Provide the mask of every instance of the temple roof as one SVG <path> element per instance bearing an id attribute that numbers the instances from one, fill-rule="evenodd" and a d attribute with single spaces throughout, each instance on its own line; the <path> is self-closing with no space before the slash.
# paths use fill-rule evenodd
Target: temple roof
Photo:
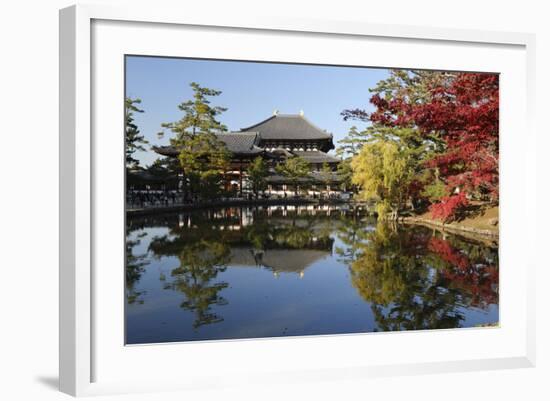
<path id="1" fill-rule="evenodd" d="M 257 146 L 259 139 L 258 132 L 232 132 L 230 133 L 221 133 L 215 134 L 217 138 L 225 144 L 230 152 L 239 155 L 249 155 L 260 154 L 264 150 Z M 178 156 L 179 152 L 177 149 L 172 146 L 157 146 L 159 147 L 152 147 L 155 152 L 165 156 L 170 156 L 174 157 Z"/>
<path id="2" fill-rule="evenodd" d="M 311 178 L 313 181 L 323 183 L 326 179 L 323 173 L 318 171 L 314 171 L 309 174 Z M 331 172 L 330 175 L 330 181 L 333 183 L 339 183 L 341 182 L 341 178 L 338 172 Z"/>
<path id="3" fill-rule="evenodd" d="M 255 154 L 260 153 L 264 150 L 256 145 L 259 143 L 259 137 L 258 132 L 244 132 L 240 132 L 222 133 L 216 135 L 218 139 L 225 143 L 229 151 L 236 154 Z"/>
<path id="4" fill-rule="evenodd" d="M 320 172 L 314 171 L 309 173 L 307 177 L 300 178 L 297 180 L 298 184 L 315 183 L 325 183 L 325 176 Z M 282 175 L 278 174 L 274 174 L 266 177 L 266 182 L 270 184 L 292 184 L 292 180 Z M 337 172 L 330 172 L 330 181 L 333 183 L 341 183 L 341 178 Z"/>
<path id="5" fill-rule="evenodd" d="M 166 156 L 177 157 L 179 154 L 179 152 L 175 147 L 171 146 L 152 146 L 152 150 L 161 155 Z"/>
<path id="6" fill-rule="evenodd" d="M 255 155 L 264 152 L 261 146 L 265 146 L 265 141 L 318 141 L 316 147 L 321 150 L 303 151 L 293 151 L 291 153 L 302 157 L 311 163 L 336 163 L 340 160 L 323 152 L 334 148 L 332 141 L 332 135 L 314 125 L 302 115 L 286 115 L 276 114 L 251 127 L 245 128 L 238 132 L 218 133 L 217 138 L 224 142 L 230 152 L 236 155 Z M 154 151 L 162 155 L 176 157 L 180 153 L 172 146 L 153 147 Z M 282 148 L 272 151 L 273 155 L 279 155 L 289 151 Z"/>
<path id="7" fill-rule="evenodd" d="M 276 114 L 256 124 L 246 128 L 241 129 L 241 132 L 252 131 L 258 132 L 262 140 L 328 140 L 332 139 L 332 135 L 314 125 L 302 115 L 290 115 Z"/>
<path id="8" fill-rule="evenodd" d="M 294 155 L 301 157 L 310 163 L 337 163 L 341 160 L 324 152 L 319 151 L 292 151 Z"/>
<path id="9" fill-rule="evenodd" d="M 231 249 L 231 264 L 238 266 L 251 266 L 258 267 L 263 266 L 275 272 L 298 273 L 308 268 L 308 267 L 330 255 L 330 250 L 294 249 L 272 249 L 266 250 L 255 256 L 250 248 L 238 248 L 236 247 Z"/>

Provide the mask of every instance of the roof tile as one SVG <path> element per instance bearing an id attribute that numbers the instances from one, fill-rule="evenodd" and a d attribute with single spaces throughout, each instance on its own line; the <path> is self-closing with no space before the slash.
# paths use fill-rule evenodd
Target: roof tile
<path id="1" fill-rule="evenodd" d="M 241 132 L 252 131 L 257 131 L 262 140 L 291 139 L 298 140 L 296 139 L 310 140 L 331 139 L 332 135 L 322 130 L 313 124 L 303 116 L 299 115 L 283 115 L 279 114 L 270 117 L 259 123 L 241 130 Z"/>

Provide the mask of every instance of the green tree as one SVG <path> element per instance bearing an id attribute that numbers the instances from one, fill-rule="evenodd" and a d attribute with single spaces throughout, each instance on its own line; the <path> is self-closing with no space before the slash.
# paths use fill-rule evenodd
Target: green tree
<path id="1" fill-rule="evenodd" d="M 352 182 L 360 187 L 361 191 L 359 195 L 363 200 L 375 200 L 377 204 L 377 211 L 380 218 L 397 219 L 399 213 L 403 208 L 408 197 L 409 184 L 414 177 L 414 171 L 411 167 L 412 159 L 407 149 L 400 148 L 395 142 L 387 141 L 376 141 L 364 145 L 360 153 L 352 160 L 351 164 L 353 171 Z"/>
<path id="2" fill-rule="evenodd" d="M 145 151 L 144 145 L 148 143 L 148 142 L 140 132 L 140 131 L 134 120 L 134 113 L 143 113 L 144 111 L 136 106 L 141 103 L 141 99 L 132 99 L 126 96 L 125 101 L 125 136 L 126 146 L 125 150 L 126 160 L 126 168 L 138 167 L 140 161 L 136 159 L 133 156 L 136 151 Z"/>
<path id="3" fill-rule="evenodd" d="M 338 176 L 340 180 L 340 186 L 343 191 L 347 191 L 352 190 L 355 192 L 354 186 L 352 183 L 352 179 L 353 171 L 351 165 L 352 158 L 348 158 L 343 160 L 338 164 L 337 171 Z"/>
<path id="4" fill-rule="evenodd" d="M 223 132 L 227 131 L 227 127 L 218 120 L 217 117 L 227 110 L 227 108 L 216 106 L 211 106 L 211 102 L 208 98 L 219 96 L 222 92 L 218 90 L 202 87 L 198 83 L 192 82 L 190 85 L 193 91 L 193 99 L 188 100 L 183 102 L 178 105 L 179 110 L 183 112 L 183 117 L 179 120 L 174 122 L 161 124 L 163 130 L 158 134 L 163 135 L 165 130 L 169 130 L 176 135 L 171 139 L 172 145 L 178 145 L 190 138 L 201 133 L 206 133 Z"/>
<path id="5" fill-rule="evenodd" d="M 219 195 L 222 188 L 225 172 L 229 165 L 231 155 L 224 143 L 217 138 L 214 134 L 203 132 L 194 136 L 184 143 L 180 149 L 179 160 L 182 171 L 185 171 L 191 189 L 193 193 L 198 194 L 204 199 L 213 198 Z"/>
<path id="6" fill-rule="evenodd" d="M 425 184 L 421 195 L 427 199 L 431 202 L 435 202 L 441 199 L 447 195 L 447 188 L 443 180 L 439 176 L 439 171 L 437 167 L 432 170 L 428 170 L 424 171 L 423 175 L 422 180 Z"/>
<path id="7" fill-rule="evenodd" d="M 266 179 L 269 174 L 269 170 L 267 165 L 261 156 L 257 156 L 254 160 L 248 167 L 247 172 L 249 180 L 256 198 L 257 199 L 260 191 L 264 191 L 267 187 L 267 181 Z"/>
<path id="8" fill-rule="evenodd" d="M 418 206 L 427 206 L 428 201 L 434 201 L 444 194 L 438 178 L 439 173 L 430 166 L 430 160 L 445 151 L 446 146 L 440 130 L 421 130 L 403 105 L 419 105 L 430 103 L 433 97 L 432 87 L 446 87 L 455 79 L 456 73 L 413 70 L 391 70 L 388 78 L 380 81 L 369 91 L 373 94 L 369 101 L 377 107 L 371 114 L 364 109 L 349 109 L 342 112 L 344 120 L 353 119 L 370 125 L 360 133 L 352 129 L 349 135 L 343 140 L 340 152 L 353 156 L 367 143 L 379 141 L 396 143 L 401 153 L 406 154 L 409 160 L 408 165 L 416 178 L 409 180 L 409 186 L 406 190 L 407 195 L 406 204 L 415 210 Z"/>
<path id="9" fill-rule="evenodd" d="M 370 132 L 367 130 L 359 131 L 356 126 L 352 126 L 349 131 L 346 137 L 338 142 L 338 146 L 336 150 L 336 155 L 342 158 L 342 160 L 338 165 L 337 169 L 339 178 L 341 183 L 341 189 L 345 191 L 353 190 L 351 161 L 360 151 L 362 147 L 370 138 Z"/>
<path id="10" fill-rule="evenodd" d="M 341 157 L 345 159 L 346 158 L 352 157 L 358 154 L 361 148 L 367 141 L 369 136 L 367 131 L 359 131 L 356 126 L 352 126 L 346 137 L 338 142 L 339 146 L 336 150 L 336 154 Z"/>
<path id="11" fill-rule="evenodd" d="M 414 103 L 425 103 L 431 101 L 432 95 L 432 87 L 440 85 L 446 85 L 458 75 L 454 72 L 446 72 L 423 70 L 394 69 L 390 71 L 390 77 L 384 80 L 379 81 L 375 87 L 369 90 L 372 93 L 376 93 L 388 100 L 396 99 L 400 100 L 407 99 Z"/>
<path id="12" fill-rule="evenodd" d="M 324 191 L 326 191 L 327 198 L 328 198 L 330 189 L 330 185 L 332 184 L 333 178 L 333 173 L 332 169 L 329 164 L 325 162 L 325 164 L 324 162 L 320 171 L 320 178 L 322 183 L 324 187 Z"/>
<path id="13" fill-rule="evenodd" d="M 215 137 L 214 133 L 227 131 L 227 127 L 217 119 L 227 108 L 217 106 L 212 106 L 209 98 L 219 96 L 221 91 L 203 87 L 193 81 L 190 85 L 193 91 L 193 98 L 178 105 L 179 110 L 183 112 L 182 118 L 178 121 L 161 124 L 163 130 L 158 134 L 162 137 L 167 129 L 175 135 L 170 139 L 170 144 L 180 151 L 178 167 L 183 178 L 183 184 L 184 197 L 187 197 L 188 185 L 195 194 L 199 188 L 203 197 L 219 189 L 220 177 L 230 155 L 227 151 L 222 151 L 222 147 L 226 149 L 225 145 Z M 203 179 L 202 185 L 198 184 Z"/>
<path id="14" fill-rule="evenodd" d="M 309 176 L 310 168 L 308 162 L 304 159 L 298 156 L 293 156 L 295 157 L 290 157 L 276 167 L 276 171 L 280 174 L 287 178 L 292 184 L 295 189 L 295 195 L 298 195 L 299 186 L 299 182 Z"/>

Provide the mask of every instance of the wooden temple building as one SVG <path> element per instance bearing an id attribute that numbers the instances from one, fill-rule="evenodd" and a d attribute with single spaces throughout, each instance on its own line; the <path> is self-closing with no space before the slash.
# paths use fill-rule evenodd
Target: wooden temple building
<path id="1" fill-rule="evenodd" d="M 339 180 L 336 172 L 340 159 L 326 153 L 334 148 L 333 136 L 315 125 L 305 118 L 303 112 L 295 115 L 281 114 L 274 112 L 272 116 L 258 123 L 235 132 L 221 133 L 216 134 L 232 154 L 231 167 L 226 174 L 228 184 L 242 196 L 249 191 L 246 172 L 249 164 L 258 156 L 264 158 L 268 163 L 270 175 L 267 179 L 268 186 L 267 193 L 272 196 L 285 197 L 295 192 L 286 178 L 276 173 L 275 166 L 283 162 L 286 158 L 299 156 L 309 163 L 311 171 L 308 178 L 303 179 L 303 187 L 307 187 L 310 195 L 315 195 L 326 191 L 326 174 L 320 174 L 324 164 L 329 165 L 332 171 L 331 184 L 328 189 L 334 193 L 339 192 Z M 178 157 L 179 151 L 171 146 L 153 147 L 158 154 L 170 157 Z"/>

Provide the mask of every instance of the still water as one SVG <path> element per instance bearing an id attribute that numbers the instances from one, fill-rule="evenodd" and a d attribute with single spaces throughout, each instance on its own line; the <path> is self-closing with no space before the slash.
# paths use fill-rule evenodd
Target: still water
<path id="1" fill-rule="evenodd" d="M 347 206 L 288 206 L 215 209 L 127 218 L 126 313 L 127 344 L 202 340 L 247 338 L 469 327 L 498 323 L 498 244 L 441 233 L 421 226 L 383 224 Z"/>

